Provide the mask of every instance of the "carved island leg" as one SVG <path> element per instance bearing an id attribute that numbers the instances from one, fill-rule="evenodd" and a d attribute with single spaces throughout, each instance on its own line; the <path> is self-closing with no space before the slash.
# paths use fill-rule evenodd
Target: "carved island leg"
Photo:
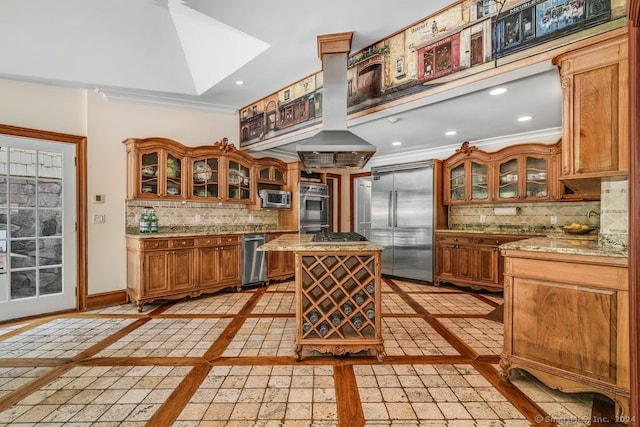
<path id="1" fill-rule="evenodd" d="M 138 301 L 137 306 L 138 306 L 137 310 L 140 314 L 142 312 L 143 308 L 144 302 L 140 301 Z"/>
<path id="2" fill-rule="evenodd" d="M 386 355 L 386 354 L 383 347 L 381 347 L 377 349 L 377 355 L 376 355 L 378 362 L 382 363 L 383 362 Z"/>
<path id="3" fill-rule="evenodd" d="M 294 354 L 294 358 L 296 361 L 300 361 L 301 359 L 302 345 L 296 345 L 295 347 Z"/>
<path id="4" fill-rule="evenodd" d="M 511 375 L 511 364 L 509 360 L 504 357 L 501 357 L 499 364 L 500 368 L 500 373 L 501 377 L 505 379 L 509 379 Z"/>

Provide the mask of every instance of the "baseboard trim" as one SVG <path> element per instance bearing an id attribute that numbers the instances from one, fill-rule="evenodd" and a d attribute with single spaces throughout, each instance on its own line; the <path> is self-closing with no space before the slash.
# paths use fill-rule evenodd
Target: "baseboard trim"
<path id="1" fill-rule="evenodd" d="M 124 304 L 128 302 L 128 298 L 127 294 L 125 290 L 119 290 L 117 291 L 113 291 L 89 295 L 87 297 L 87 309 L 91 309 L 114 305 L 119 305 Z"/>

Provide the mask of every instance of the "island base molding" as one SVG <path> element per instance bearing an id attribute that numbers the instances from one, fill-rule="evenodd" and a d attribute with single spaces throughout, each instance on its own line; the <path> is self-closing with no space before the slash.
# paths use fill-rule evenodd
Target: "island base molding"
<path id="1" fill-rule="evenodd" d="M 582 376 L 578 375 L 573 376 L 565 371 L 541 364 L 537 364 L 525 359 L 521 359 L 515 356 L 510 357 L 502 357 L 500 361 L 501 374 L 503 378 L 509 379 L 516 368 L 527 372 L 549 387 L 567 393 L 581 393 L 594 392 L 605 396 L 609 398 L 615 403 L 616 411 L 616 416 L 621 417 L 629 415 L 630 403 L 630 395 L 629 391 L 612 385 L 607 383 L 595 380 L 589 381 Z"/>

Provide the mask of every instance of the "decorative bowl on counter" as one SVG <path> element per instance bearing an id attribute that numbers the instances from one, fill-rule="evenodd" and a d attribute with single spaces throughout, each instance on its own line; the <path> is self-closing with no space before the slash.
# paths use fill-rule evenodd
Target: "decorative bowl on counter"
<path id="1" fill-rule="evenodd" d="M 595 230 L 595 228 L 585 224 L 572 223 L 574 224 L 568 225 L 563 227 L 563 231 L 567 234 L 578 235 L 582 235 L 587 234 Z"/>

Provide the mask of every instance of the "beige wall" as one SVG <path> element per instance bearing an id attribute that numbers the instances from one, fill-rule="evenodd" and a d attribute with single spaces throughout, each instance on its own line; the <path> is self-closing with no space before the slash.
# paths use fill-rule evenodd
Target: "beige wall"
<path id="1" fill-rule="evenodd" d="M 88 294 L 125 289 L 125 250 L 124 237 L 125 229 L 126 161 L 125 148 L 121 141 L 130 137 L 143 137 L 160 136 L 174 139 L 191 146 L 210 144 L 226 136 L 233 144 L 238 142 L 237 116 L 231 115 L 149 105 L 109 102 L 96 92 L 0 80 L 0 123 L 10 125 L 87 136 L 88 170 Z M 92 224 L 93 214 L 106 214 L 106 224 Z M 105 194 L 105 204 L 93 204 L 90 200 L 94 194 Z"/>

